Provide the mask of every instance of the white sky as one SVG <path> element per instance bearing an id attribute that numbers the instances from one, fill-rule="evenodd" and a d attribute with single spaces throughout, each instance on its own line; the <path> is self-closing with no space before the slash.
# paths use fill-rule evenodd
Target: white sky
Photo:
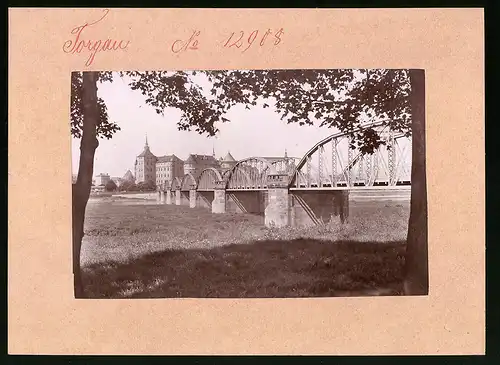
<path id="1" fill-rule="evenodd" d="M 216 138 L 209 138 L 194 131 L 179 131 L 176 126 L 180 116 L 179 110 L 170 109 L 163 118 L 144 102 L 144 98 L 139 91 L 132 91 L 122 79 L 116 78 L 114 82 L 99 85 L 98 93 L 104 100 L 107 106 L 110 119 L 118 124 L 121 128 L 110 140 L 102 139 L 96 152 L 94 166 L 94 176 L 100 173 L 108 173 L 112 176 L 122 177 L 129 168 L 133 172 L 135 157 L 143 150 L 146 134 L 151 151 L 157 156 L 168 154 L 174 154 L 184 160 L 192 153 L 211 155 L 214 146 L 217 158 L 225 156 L 229 150 L 236 160 L 254 156 L 283 156 L 286 148 L 289 156 L 301 157 L 320 140 L 337 131 L 325 127 L 309 126 L 300 126 L 296 124 L 286 124 L 272 108 L 255 107 L 248 111 L 242 106 L 237 106 L 231 109 L 226 116 L 230 122 L 219 125 L 220 131 Z M 80 140 L 72 137 L 72 170 L 75 175 L 78 170 Z"/>

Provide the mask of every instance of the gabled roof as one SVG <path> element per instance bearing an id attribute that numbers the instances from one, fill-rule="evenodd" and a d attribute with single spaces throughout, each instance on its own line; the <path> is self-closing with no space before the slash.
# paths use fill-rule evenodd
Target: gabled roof
<path id="1" fill-rule="evenodd" d="M 224 157 L 223 161 L 226 162 L 236 162 L 236 161 L 229 151 L 228 151 L 227 155 Z"/>
<path id="2" fill-rule="evenodd" d="M 134 177 L 131 171 L 129 170 L 127 170 L 127 171 L 123 177 L 124 180 L 134 180 Z"/>
<path id="3" fill-rule="evenodd" d="M 195 158 L 191 153 L 185 161 L 187 163 L 196 163 L 196 159 Z"/>
<path id="4" fill-rule="evenodd" d="M 204 155 L 190 154 L 186 160 L 185 159 L 185 163 L 191 164 L 202 163 L 218 164 L 218 162 L 214 156 L 210 155 Z"/>
<path id="5" fill-rule="evenodd" d="M 176 160 L 181 160 L 178 157 L 172 154 L 172 155 L 161 156 L 157 157 L 157 161 L 158 163 L 167 162 L 172 162 Z"/>

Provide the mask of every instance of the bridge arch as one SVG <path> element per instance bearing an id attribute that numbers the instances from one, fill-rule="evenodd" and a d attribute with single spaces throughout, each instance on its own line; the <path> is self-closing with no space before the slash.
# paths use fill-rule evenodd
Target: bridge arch
<path id="1" fill-rule="evenodd" d="M 348 132 L 338 132 L 327 137 L 315 144 L 298 162 L 289 182 L 289 188 L 306 188 L 310 187 L 319 188 L 343 186 L 345 187 L 364 186 L 410 184 L 411 172 L 411 139 L 401 132 L 391 131 L 387 126 L 387 119 L 362 125 L 351 132 L 358 132 L 369 127 L 377 130 L 387 145 L 380 146 L 373 154 L 363 154 L 357 149 L 349 148 L 350 139 L 352 134 Z"/>
<path id="2" fill-rule="evenodd" d="M 196 184 L 197 190 L 202 191 L 210 191 L 215 189 L 217 181 L 222 181 L 223 177 L 220 172 L 216 169 L 212 167 L 202 170 Z"/>
<path id="3" fill-rule="evenodd" d="M 275 166 L 269 161 L 264 158 L 258 157 L 251 157 L 239 161 L 229 170 L 226 172 L 225 177 L 226 189 L 263 189 L 267 188 L 267 175 L 270 173 L 277 173 Z"/>
<path id="4" fill-rule="evenodd" d="M 222 180 L 225 181 L 227 181 L 229 177 L 230 171 L 231 170 L 224 170 L 226 171 L 222 172 L 221 177 L 222 175 Z"/>
<path id="5" fill-rule="evenodd" d="M 180 186 L 182 191 L 187 191 L 191 190 L 196 189 L 197 184 L 197 180 L 196 179 L 191 173 L 187 173 L 182 178 Z"/>

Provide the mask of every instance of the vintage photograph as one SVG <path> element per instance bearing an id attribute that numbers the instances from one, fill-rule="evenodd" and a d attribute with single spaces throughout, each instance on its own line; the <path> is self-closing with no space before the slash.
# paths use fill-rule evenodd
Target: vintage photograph
<path id="1" fill-rule="evenodd" d="M 72 211 L 74 296 L 78 298 L 279 298 L 428 295 L 427 204 L 425 150 L 425 70 L 416 69 L 273 69 L 251 70 L 84 71 L 71 73 L 70 121 L 72 141 Z"/>

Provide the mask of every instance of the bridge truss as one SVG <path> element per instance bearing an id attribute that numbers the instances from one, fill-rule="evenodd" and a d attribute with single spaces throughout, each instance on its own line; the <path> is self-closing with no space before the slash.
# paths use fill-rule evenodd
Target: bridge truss
<path id="1" fill-rule="evenodd" d="M 381 186 L 410 185 L 411 179 L 411 137 L 407 137 L 402 133 L 390 131 L 379 122 L 363 126 L 375 128 L 384 143 L 371 154 L 362 154 L 358 148 L 351 148 L 351 134 L 341 133 L 334 134 L 324 139 L 311 148 L 300 161 L 290 181 L 289 188 L 294 189 L 323 189 L 343 187 L 347 188 Z"/>
<path id="2" fill-rule="evenodd" d="M 291 157 L 284 157 L 281 159 L 275 159 L 271 160 L 263 157 L 252 157 L 241 160 L 231 169 L 226 172 L 223 177 L 226 184 L 226 189 L 231 190 L 267 190 L 267 178 L 270 173 L 288 174 L 291 178 L 296 170 L 296 165 L 300 159 Z"/>
<path id="3" fill-rule="evenodd" d="M 195 189 L 199 191 L 212 191 L 216 189 L 218 182 L 222 182 L 226 190 L 267 190 L 267 179 L 269 174 L 285 174 L 289 176 L 289 189 L 329 189 L 356 188 L 382 186 L 411 185 L 411 138 L 400 133 L 389 130 L 383 121 L 364 125 L 358 129 L 371 128 L 375 129 L 384 143 L 371 154 L 364 154 L 357 148 L 351 148 L 351 135 L 343 132 L 334 134 L 320 141 L 307 152 L 303 158 L 287 157 L 279 158 L 251 157 L 239 161 L 229 170 L 222 172 L 214 168 L 206 168 L 198 175 L 186 174 L 181 178 L 177 177 L 172 181 L 170 186 L 172 190 L 180 189 L 184 191 Z"/>
<path id="4" fill-rule="evenodd" d="M 213 168 L 207 168 L 201 172 L 197 182 L 197 191 L 211 191 L 215 190 L 217 181 L 222 181 L 223 179 L 222 175 L 217 169 Z"/>

